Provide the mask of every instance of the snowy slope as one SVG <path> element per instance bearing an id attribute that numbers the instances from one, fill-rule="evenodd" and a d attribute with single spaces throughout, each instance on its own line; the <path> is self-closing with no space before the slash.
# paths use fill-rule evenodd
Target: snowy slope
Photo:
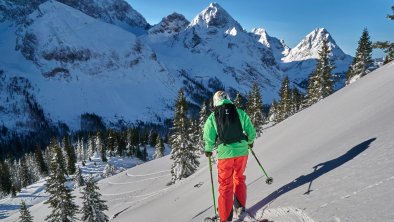
<path id="1" fill-rule="evenodd" d="M 392 136 L 394 121 L 394 63 L 390 63 L 309 108 L 270 128 L 256 141 L 254 150 L 261 160 L 269 174 L 274 177 L 274 183 L 268 186 L 264 183 L 265 179 L 252 156 L 250 156 L 247 169 L 248 199 L 247 206 L 256 218 L 266 218 L 274 222 L 309 221 L 393 221 L 394 171 L 392 163 L 394 140 Z M 201 158 L 201 165 L 196 173 L 186 180 L 171 186 L 165 184 L 171 179 L 169 172 L 171 161 L 168 156 L 163 158 L 140 165 L 118 175 L 100 181 L 101 192 L 111 208 L 108 213 L 114 221 L 202 221 L 204 217 L 213 215 L 208 168 L 206 158 Z M 41 221 L 49 211 L 43 203 L 30 207 L 36 221 Z M 16 214 L 4 221 L 16 221 Z M 213 175 L 216 177 L 216 168 Z"/>
<path id="2" fill-rule="evenodd" d="M 329 49 L 331 50 L 330 57 L 334 62 L 336 67 L 333 71 L 333 73 L 342 73 L 342 74 L 348 70 L 348 68 L 352 61 L 352 57 L 344 53 L 340 48 L 327 30 L 323 28 L 316 28 L 303 39 L 296 47 L 292 48 L 286 57 L 282 58 L 282 68 L 287 75 L 289 75 L 289 78 L 297 83 L 300 83 L 308 77 L 310 73 L 312 73 L 316 65 L 316 61 L 319 57 L 318 53 L 321 49 L 322 45 L 322 40 L 325 38 L 329 41 Z"/>
<path id="3" fill-rule="evenodd" d="M 21 76 L 27 79 L 35 89 L 34 95 L 39 103 L 54 121 L 64 121 L 73 129 L 79 128 L 79 116 L 86 112 L 95 113 L 103 117 L 108 121 L 115 121 L 122 118 L 128 121 L 143 120 L 157 122 L 160 112 L 160 118 L 170 117 L 171 113 L 166 108 L 167 104 L 172 103 L 176 93 L 174 86 L 175 80 L 162 64 L 158 62 L 154 52 L 131 33 L 113 25 L 99 21 L 77 10 L 56 1 L 48 1 L 39 6 L 39 9 L 28 16 L 28 23 L 20 26 L 9 22 L 0 23 L 0 36 L 6 36 L 0 47 L 0 52 L 4 55 L 10 55 L 0 60 L 1 67 L 5 68 L 4 72 L 7 77 Z M 6 127 L 14 128 L 15 124 Z"/>

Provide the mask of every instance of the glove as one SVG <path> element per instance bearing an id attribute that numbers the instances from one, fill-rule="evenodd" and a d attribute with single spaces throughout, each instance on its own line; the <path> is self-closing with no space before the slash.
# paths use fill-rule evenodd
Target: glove
<path id="1" fill-rule="evenodd" d="M 253 142 L 250 144 L 248 144 L 248 146 L 250 149 L 253 148 L 254 143 Z"/>
<path id="2" fill-rule="evenodd" d="M 212 152 L 206 151 L 205 152 L 205 156 L 207 157 L 211 157 L 212 156 Z"/>

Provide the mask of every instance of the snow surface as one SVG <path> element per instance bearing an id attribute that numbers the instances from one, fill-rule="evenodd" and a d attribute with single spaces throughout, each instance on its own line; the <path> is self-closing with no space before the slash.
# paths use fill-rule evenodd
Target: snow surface
<path id="1" fill-rule="evenodd" d="M 265 130 L 263 136 L 256 140 L 254 149 L 269 175 L 274 177 L 274 184 L 265 185 L 265 178 L 252 156 L 250 156 L 246 172 L 248 188 L 247 208 L 257 219 L 265 218 L 275 222 L 328 221 L 377 221 L 390 222 L 394 217 L 394 187 L 394 170 L 392 162 L 394 155 L 394 141 L 393 137 L 394 123 L 394 63 L 390 63 L 364 77 L 334 94 L 278 124 Z M 201 164 L 197 172 L 188 178 L 171 186 L 165 186 L 171 179 L 170 171 L 171 159 L 167 156 L 135 167 L 112 177 L 99 181 L 102 195 L 108 201 L 110 221 L 202 221 L 205 217 L 213 215 L 207 158 L 200 158 Z M 40 204 L 33 205 L 30 209 L 36 221 L 43 221 L 49 210 L 46 205 Z M 19 215 L 15 214 L 4 221 L 16 221 Z M 214 179 L 218 176 L 214 166 Z"/>

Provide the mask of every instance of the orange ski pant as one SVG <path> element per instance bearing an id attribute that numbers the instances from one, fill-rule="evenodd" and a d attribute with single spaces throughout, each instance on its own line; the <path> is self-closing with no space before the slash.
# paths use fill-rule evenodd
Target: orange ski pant
<path id="1" fill-rule="evenodd" d="M 218 206 L 220 221 L 226 221 L 229 216 L 233 206 L 233 197 L 235 193 L 235 195 L 241 205 L 245 207 L 246 203 L 246 182 L 245 184 L 246 177 L 244 174 L 246 167 L 248 156 L 241 156 L 237 157 L 225 159 L 218 159 L 218 173 L 219 191 Z"/>

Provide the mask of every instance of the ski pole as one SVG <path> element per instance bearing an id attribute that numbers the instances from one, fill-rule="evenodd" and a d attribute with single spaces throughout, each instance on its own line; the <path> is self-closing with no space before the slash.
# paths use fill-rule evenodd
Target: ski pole
<path id="1" fill-rule="evenodd" d="M 268 176 L 262 165 L 255 154 L 252 148 L 249 148 L 249 149 L 254 157 L 255 157 L 256 160 L 261 169 L 267 178 L 266 181 L 267 184 L 272 184 L 273 180 L 273 178 Z"/>
<path id="2" fill-rule="evenodd" d="M 212 191 L 213 199 L 214 207 L 215 217 L 217 214 L 216 205 L 216 201 L 214 189 L 213 179 L 212 170 L 212 165 L 211 156 L 208 157 L 209 161 L 209 165 L 210 173 L 211 183 Z"/>

